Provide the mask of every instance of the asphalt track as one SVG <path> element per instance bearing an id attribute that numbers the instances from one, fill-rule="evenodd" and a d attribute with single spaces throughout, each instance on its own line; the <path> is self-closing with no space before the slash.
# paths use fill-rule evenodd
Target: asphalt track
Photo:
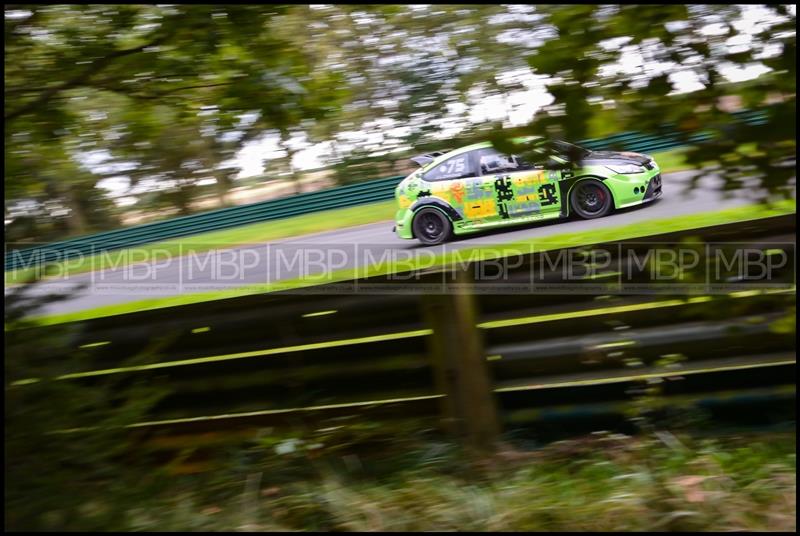
<path id="1" fill-rule="evenodd" d="M 521 240 L 621 226 L 638 222 L 718 210 L 749 204 L 755 200 L 756 191 L 742 190 L 722 195 L 719 177 L 704 176 L 695 188 L 689 188 L 689 181 L 698 171 L 666 173 L 663 177 L 663 194 L 660 199 L 642 206 L 617 211 L 609 216 L 594 220 L 555 220 L 470 235 L 440 246 L 423 247 L 417 241 L 398 239 L 392 231 L 393 221 L 388 221 L 291 238 L 273 242 L 234 248 L 215 243 L 215 250 L 196 255 L 167 257 L 166 252 L 144 261 L 105 270 L 55 278 L 36 284 L 35 293 L 68 293 L 69 298 L 43 306 L 36 314 L 59 314 L 146 299 L 234 288 L 256 283 L 270 283 L 304 278 L 322 283 L 331 272 L 389 262 L 400 268 L 419 261 L 425 262 L 435 254 L 477 246 L 489 247 Z M 133 250 L 131 259 L 144 260 L 144 253 Z"/>

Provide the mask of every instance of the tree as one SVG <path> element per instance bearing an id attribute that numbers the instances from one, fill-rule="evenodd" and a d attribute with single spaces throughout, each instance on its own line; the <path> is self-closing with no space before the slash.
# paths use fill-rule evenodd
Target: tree
<path id="1" fill-rule="evenodd" d="M 230 183 L 230 170 L 223 165 L 242 145 L 268 129 L 286 130 L 307 117 L 322 117 L 336 103 L 325 97 L 325 89 L 338 87 L 324 70 L 318 70 L 277 38 L 273 19 L 288 8 L 272 6 L 212 6 L 166 5 L 141 6 L 87 5 L 28 6 L 14 5 L 6 7 L 6 189 L 24 197 L 42 191 L 41 175 L 27 165 L 33 160 L 54 172 L 79 158 L 81 151 L 110 151 L 111 161 L 133 162 L 136 181 L 148 170 L 173 187 L 168 194 L 186 211 L 192 182 L 186 167 L 165 171 L 170 165 L 192 166 L 201 160 L 222 190 Z M 156 150 L 145 150 L 174 136 L 188 142 L 179 155 L 166 155 L 157 163 Z M 154 113 L 163 113 L 174 121 L 160 130 L 153 125 Z M 144 164 L 131 158 L 138 155 L 149 159 Z M 244 117 L 257 118 L 243 126 Z M 101 120 L 86 120 L 99 115 Z"/>
<path id="2" fill-rule="evenodd" d="M 545 6 L 537 8 L 545 17 L 543 21 L 555 34 L 527 58 L 536 73 L 549 75 L 548 89 L 556 102 L 519 133 L 547 135 L 576 140 L 586 137 L 591 120 L 603 111 L 591 101 L 610 102 L 616 106 L 615 122 L 619 131 L 632 130 L 661 133 L 666 125 L 675 129 L 684 141 L 701 129 L 712 135 L 711 140 L 688 149 L 687 160 L 696 167 L 711 166 L 724 180 L 724 189 L 754 188 L 746 183 L 754 180 L 767 196 L 774 194 L 790 195 L 794 166 L 785 165 L 794 158 L 796 147 L 795 107 L 796 57 L 795 11 L 784 6 L 745 6 L 675 4 L 670 6 Z M 770 95 L 780 94 L 780 101 L 766 108 L 767 119 L 761 126 L 738 122 L 722 107 L 722 96 L 739 95 L 748 108 L 764 108 Z M 762 82 L 737 87 L 725 82 L 722 72 L 732 66 L 746 67 L 758 60 L 773 70 L 776 76 L 763 78 Z M 678 73 L 695 78 L 701 89 L 676 95 L 675 81 Z M 627 70 L 613 68 L 625 58 L 638 56 L 643 60 L 639 69 Z M 761 30 L 747 33 L 741 19 L 746 15 L 757 18 Z M 498 137 L 498 143 L 504 145 L 503 135 Z M 745 42 L 745 46 L 730 44 Z"/>
<path id="3" fill-rule="evenodd" d="M 370 165 L 382 159 L 391 162 L 396 151 L 435 141 L 457 121 L 466 127 L 463 91 L 478 83 L 496 84 L 494 75 L 498 72 L 520 68 L 528 69 L 521 52 L 526 48 L 515 41 L 497 42 L 491 39 L 512 27 L 512 21 L 494 21 L 497 17 L 509 14 L 509 8 L 502 6 L 437 6 L 428 10 L 417 6 L 326 6 L 294 8 L 279 17 L 285 37 L 316 64 L 340 76 L 345 93 L 352 97 L 334 112 L 310 124 L 308 130 L 311 140 L 330 143 L 333 149 L 328 163 L 335 166 L 338 182 L 345 183 L 373 178 L 390 171 Z M 314 28 L 315 40 L 306 39 L 305 28 Z"/>

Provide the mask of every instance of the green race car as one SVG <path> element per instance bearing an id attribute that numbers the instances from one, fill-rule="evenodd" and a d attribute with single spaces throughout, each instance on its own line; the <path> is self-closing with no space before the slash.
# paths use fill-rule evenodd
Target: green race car
<path id="1" fill-rule="evenodd" d="M 660 168 L 649 155 L 627 152 L 593 151 L 565 142 L 540 140 L 534 144 L 532 163 L 519 157 L 500 153 L 488 142 L 468 146 L 444 153 L 431 153 L 411 159 L 422 166 L 401 181 L 394 192 L 398 203 L 395 231 L 400 238 L 410 239 L 415 238 L 427 245 L 442 243 L 452 236 L 504 226 L 565 217 L 575 214 L 586 219 L 601 217 L 615 209 L 646 203 L 659 197 L 662 193 Z"/>

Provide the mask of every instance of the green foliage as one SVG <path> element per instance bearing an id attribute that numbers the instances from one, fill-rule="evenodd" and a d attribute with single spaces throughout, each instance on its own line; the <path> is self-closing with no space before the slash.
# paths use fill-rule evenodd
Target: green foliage
<path id="1" fill-rule="evenodd" d="M 297 54 L 274 28 L 274 19 L 287 9 L 273 6 L 6 6 L 6 155 L 5 178 L 8 197 L 79 200 L 69 204 L 70 235 L 90 232 L 80 208 L 88 192 L 104 177 L 125 174 L 134 185 L 147 179 L 168 187 L 154 203 L 163 201 L 187 213 L 198 182 L 206 177 L 215 179 L 222 197 L 231 184 L 231 171 L 225 165 L 244 144 L 268 130 L 288 131 L 304 119 L 321 120 L 336 108 L 343 95 L 335 74 L 316 67 L 317 59 Z M 105 154 L 105 172 L 90 173 L 79 166 L 81 156 L 91 152 Z"/>
<path id="2" fill-rule="evenodd" d="M 755 189 L 764 197 L 777 195 L 788 197 L 793 189 L 789 181 L 796 171 L 792 161 L 796 152 L 795 99 L 795 15 L 782 6 L 762 6 L 768 12 L 760 21 L 760 30 L 751 38 L 745 34 L 739 21 L 749 6 L 621 5 L 617 6 L 543 6 L 538 10 L 546 16 L 542 22 L 559 36 L 543 44 L 527 59 L 536 72 L 549 75 L 548 90 L 555 98 L 555 103 L 544 110 L 524 132 L 576 140 L 588 137 L 597 130 L 596 119 L 605 111 L 588 103 L 593 100 L 611 103 L 616 111 L 614 127 L 620 131 L 633 130 L 657 133 L 667 124 L 676 125 L 683 140 L 701 129 L 712 136 L 710 140 L 686 150 L 686 161 L 692 168 L 712 167 L 724 178 L 724 189 Z M 737 123 L 724 109 L 724 98 L 740 98 L 744 107 L 761 108 L 772 98 L 767 121 L 760 125 Z M 747 84 L 727 84 L 720 74 L 723 68 L 733 66 L 744 67 L 753 63 L 757 58 L 774 71 Z M 676 94 L 672 74 L 694 75 L 703 86 L 701 90 Z M 603 69 L 622 59 L 624 53 L 638 53 L 643 61 L 639 68 L 627 71 Z M 742 37 L 748 44 L 741 53 L 730 43 Z M 754 151 L 742 151 L 742 144 L 754 144 Z M 717 24 L 721 31 L 708 30 Z"/>
<path id="3" fill-rule="evenodd" d="M 661 530 L 738 531 L 762 530 L 795 531 L 796 466 L 794 434 L 696 439 L 683 434 L 676 438 L 682 448 L 673 448 L 654 437 L 629 437 L 600 432 L 589 437 L 557 442 L 535 451 L 522 451 L 509 447 L 478 464 L 466 459 L 460 450 L 447 443 L 410 435 L 396 444 L 386 443 L 355 453 L 353 449 L 327 457 L 304 452 L 289 460 L 271 445 L 249 451 L 248 456 L 233 456 L 212 472 L 174 478 L 163 491 L 139 502 L 125 504 L 125 510 L 107 527 L 119 530 L 243 530 L 247 531 L 300 530 L 349 531 L 645 531 Z"/>
<path id="4" fill-rule="evenodd" d="M 134 447 L 137 436 L 123 426 L 139 421 L 165 393 L 163 386 L 112 378 L 86 383 L 56 380 L 57 376 L 87 366 L 89 355 L 73 346 L 78 327 L 74 325 L 55 328 L 31 340 L 31 331 L 36 325 L 22 318 L 24 313 L 56 298 L 52 296 L 32 298 L 27 287 L 7 295 L 5 314 L 6 333 L 5 384 L 5 505 L 6 528 L 14 530 L 102 530 L 112 524 L 119 513 L 120 505 L 106 500 L 113 496 L 118 501 L 136 500 L 158 490 L 161 482 L 159 471 L 151 468 L 146 475 L 140 470 L 146 460 Z M 144 358 L 139 354 L 131 362 Z M 38 380 L 16 384 L 22 380 Z"/>

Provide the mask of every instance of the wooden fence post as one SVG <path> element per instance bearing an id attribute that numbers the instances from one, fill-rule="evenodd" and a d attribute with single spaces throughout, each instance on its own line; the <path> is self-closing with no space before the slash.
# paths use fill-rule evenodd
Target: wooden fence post
<path id="1" fill-rule="evenodd" d="M 466 445 L 480 451 L 492 450 L 499 438 L 500 428 L 488 367 L 486 362 L 482 335 L 476 326 L 477 320 L 477 305 L 470 284 L 471 280 L 467 271 L 459 270 L 455 276 L 459 289 L 443 295 L 425 295 L 422 299 L 423 310 L 427 323 L 433 330 L 429 347 L 437 390 L 446 395 L 442 401 L 442 425 L 445 430 L 465 441 Z"/>

